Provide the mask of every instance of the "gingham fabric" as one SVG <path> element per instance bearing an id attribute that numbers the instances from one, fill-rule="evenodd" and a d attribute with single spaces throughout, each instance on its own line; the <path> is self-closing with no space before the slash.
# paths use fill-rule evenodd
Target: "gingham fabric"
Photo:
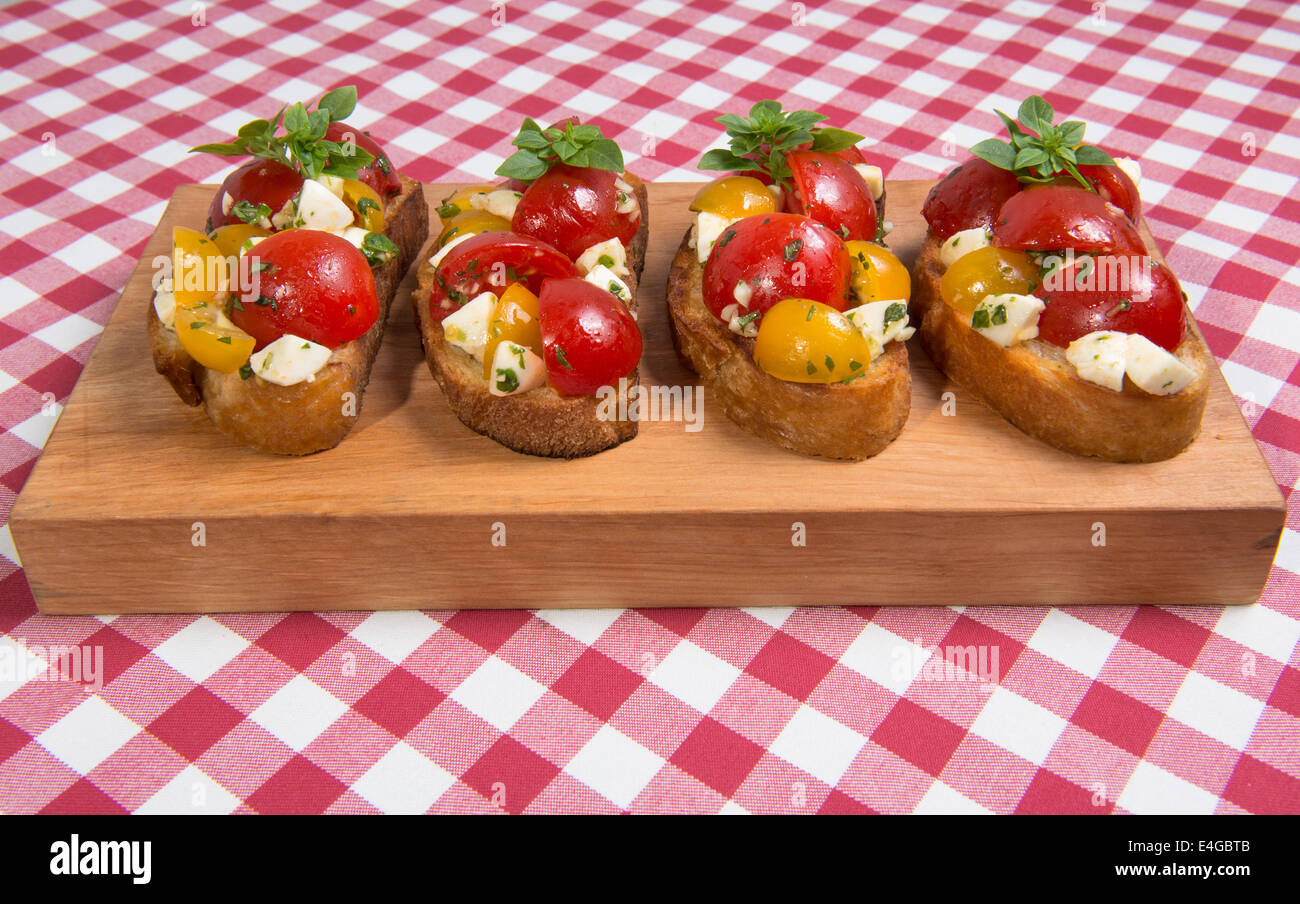
<path id="1" fill-rule="evenodd" d="M 8 812 L 295 812 L 496 811 L 1264 813 L 1300 811 L 1300 515 L 1292 512 L 1261 604 L 1242 608 L 810 608 L 45 618 L 37 615 L 6 526 L 0 536 L 0 810 Z M 397 2 L 153 3 L 73 0 L 51 7 L 27 1 L 0 9 L 0 267 L 0 510 L 7 514 L 173 188 L 223 176 L 222 160 L 184 153 L 277 106 L 355 82 L 363 99 L 351 121 L 380 137 L 401 169 L 425 181 L 489 177 L 523 114 L 546 120 L 577 112 L 617 139 L 646 179 L 693 180 L 699 151 L 720 140 L 714 117 L 771 95 L 870 136 L 870 156 L 893 178 L 936 177 L 1030 92 L 1043 93 L 1062 113 L 1088 120 L 1091 139 L 1143 162 L 1146 218 L 1178 274 L 1284 494 L 1292 494 L 1300 464 L 1299 201 L 1300 8 L 1279 2 L 1176 4 L 1154 2 L 898 4 L 673 1 L 401 5 Z M 950 645 L 998 653 L 982 681 L 929 657 Z M 76 681 L 58 646 L 104 651 L 102 682 Z"/>

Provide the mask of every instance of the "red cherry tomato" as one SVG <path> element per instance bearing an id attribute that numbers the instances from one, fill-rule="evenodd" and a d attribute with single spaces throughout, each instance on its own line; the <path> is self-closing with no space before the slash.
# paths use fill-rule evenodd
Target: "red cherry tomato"
<path id="1" fill-rule="evenodd" d="M 341 237 L 316 230 L 294 229 L 275 233 L 260 242 L 248 253 L 257 279 L 239 298 L 240 304 L 231 311 L 231 321 L 255 338 L 258 350 L 287 333 L 333 348 L 362 336 L 377 321 L 379 306 L 373 275 L 368 262 L 358 249 Z"/>
<path id="2" fill-rule="evenodd" d="M 922 211 L 931 232 L 941 241 L 960 231 L 993 224 L 1005 202 L 1020 191 L 1020 185 L 1014 174 L 976 157 L 972 157 L 948 173 L 929 193 Z"/>
<path id="3" fill-rule="evenodd" d="M 1138 220 L 1141 207 L 1140 199 L 1137 187 L 1129 175 L 1117 165 L 1082 165 L 1078 167 L 1081 174 L 1090 182 L 1101 197 L 1119 207 L 1134 223 Z M 1072 180 L 1071 184 L 1078 184 Z"/>
<path id="4" fill-rule="evenodd" d="M 844 240 L 856 239 L 874 241 L 877 234 L 877 213 L 874 199 L 866 182 L 850 163 L 837 155 L 808 150 L 787 151 L 785 157 L 792 174 L 795 190 L 786 195 L 791 212 L 806 215 L 828 227 Z"/>
<path id="5" fill-rule="evenodd" d="M 234 203 L 246 201 L 255 208 L 260 204 L 266 204 L 273 214 L 278 213 L 287 202 L 297 196 L 302 188 L 303 178 L 296 170 L 280 162 L 264 159 L 255 159 L 240 167 L 227 176 L 211 202 L 208 217 L 208 232 L 225 225 L 244 223 L 234 212 Z M 227 194 L 232 198 L 228 213 L 223 210 L 224 199 Z"/>
<path id="6" fill-rule="evenodd" d="M 723 308 L 737 303 L 735 292 L 738 283 L 743 280 L 753 289 L 745 312 L 764 312 L 785 298 L 803 298 L 825 303 L 839 310 L 846 309 L 850 271 L 850 259 L 842 241 L 827 227 L 807 217 L 786 213 L 771 213 L 747 217 L 729 226 L 718 239 L 703 269 L 703 298 L 710 311 L 721 319 Z"/>
<path id="7" fill-rule="evenodd" d="M 342 122 L 332 122 L 328 127 L 325 134 L 327 140 L 342 143 L 347 141 L 349 137 L 357 146 L 371 154 L 375 159 L 372 163 L 358 170 L 357 179 L 372 188 L 384 199 L 401 192 L 401 183 L 398 174 L 388 157 L 379 144 L 365 132 Z"/>
<path id="8" fill-rule="evenodd" d="M 615 186 L 616 174 L 611 171 L 557 164 L 534 181 L 523 193 L 514 213 L 512 228 L 517 234 L 532 236 L 556 247 L 571 259 L 575 259 L 591 246 L 615 236 L 626 245 L 636 233 L 640 222 L 640 210 L 633 215 L 616 213 L 618 190 Z"/>
<path id="9" fill-rule="evenodd" d="M 642 335 L 628 308 L 611 294 L 579 278 L 545 280 L 539 298 L 539 318 L 549 385 L 562 395 L 573 397 L 594 394 L 601 386 L 614 385 L 637 366 L 642 352 Z"/>
<path id="10" fill-rule="evenodd" d="M 1094 257 L 1088 265 L 1079 260 L 1050 277 L 1035 292 L 1047 302 L 1039 321 L 1039 335 L 1046 341 L 1064 348 L 1072 341 L 1094 331 L 1107 330 L 1141 334 L 1166 349 L 1173 350 L 1182 340 L 1184 324 L 1184 306 L 1181 288 L 1175 276 L 1168 268 L 1146 256 L 1131 255 Z"/>
<path id="11" fill-rule="evenodd" d="M 867 164 L 867 160 L 857 145 L 835 152 L 835 155 L 846 161 L 851 165 Z"/>
<path id="12" fill-rule="evenodd" d="M 573 262 L 557 249 L 537 239 L 508 232 L 490 232 L 475 235 L 452 248 L 437 267 L 430 300 L 430 316 L 438 321 L 485 290 L 498 295 L 512 282 L 521 282 L 534 294 L 539 294 L 543 279 L 577 277 L 579 273 Z"/>
<path id="13" fill-rule="evenodd" d="M 1120 209 L 1092 191 L 1079 187 L 1050 185 L 1025 189 L 1005 202 L 993 227 L 993 244 L 1018 250 L 1051 250 L 1073 248 L 1076 253 L 1104 253 L 1146 255 L 1145 245 L 1134 223 Z"/>

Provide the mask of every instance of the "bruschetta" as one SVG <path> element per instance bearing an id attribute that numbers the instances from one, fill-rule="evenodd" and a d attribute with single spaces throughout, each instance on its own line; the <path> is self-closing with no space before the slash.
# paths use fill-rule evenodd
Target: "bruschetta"
<path id="1" fill-rule="evenodd" d="M 252 155 L 255 159 L 232 172 L 215 193 L 203 228 L 175 228 L 169 266 L 157 270 L 147 328 L 154 364 L 185 404 L 202 407 L 215 426 L 237 442 L 271 454 L 305 455 L 337 446 L 355 424 L 396 288 L 428 235 L 428 210 L 420 183 L 399 175 L 375 140 L 344 122 L 356 103 L 354 87 L 328 92 L 310 112 L 301 103 L 282 109 L 273 121 L 257 120 L 243 127 L 233 141 L 193 149 L 225 156 Z"/>
<path id="2" fill-rule="evenodd" d="M 1019 108 L 1017 122 L 1001 112 L 1010 140 L 988 139 L 971 148 L 974 155 L 936 184 L 922 209 L 929 229 L 914 269 L 912 311 L 922 344 L 941 371 L 1025 432 L 1066 452 L 1120 462 L 1158 461 L 1176 455 L 1198 436 L 1214 363 L 1192 317 L 1177 278 L 1153 253 L 1141 236 L 1138 164 L 1083 143 L 1084 123 L 1073 120 L 1053 125 L 1054 112 L 1042 97 L 1032 96 Z"/>
<path id="3" fill-rule="evenodd" d="M 703 186 L 690 205 L 696 220 L 677 248 L 668 279 L 667 302 L 676 349 L 730 419 L 749 432 L 801 454 L 847 460 L 863 460 L 880 452 L 901 433 L 910 409 L 910 379 L 905 342 L 913 332 L 908 322 L 909 272 L 884 244 L 884 184 L 880 168 L 869 165 L 856 146 L 862 135 L 816 125 L 826 118 L 813 111 L 784 112 L 776 101 L 764 100 L 750 110 L 749 117 L 721 116 L 731 147 L 707 152 L 700 168 L 732 173 Z"/>
<path id="4" fill-rule="evenodd" d="M 624 170 L 621 150 L 595 126 L 569 119 L 546 129 L 526 118 L 514 143 L 519 149 L 497 171 L 507 182 L 470 186 L 451 195 L 435 210 L 443 224 L 432 254 L 420 266 L 413 306 L 428 365 L 454 414 L 469 428 L 517 452 L 552 458 L 577 458 L 602 452 L 636 436 L 639 423 L 625 416 L 642 351 L 642 337 L 636 322 L 636 293 L 644 262 L 648 232 L 647 195 L 641 180 Z"/>

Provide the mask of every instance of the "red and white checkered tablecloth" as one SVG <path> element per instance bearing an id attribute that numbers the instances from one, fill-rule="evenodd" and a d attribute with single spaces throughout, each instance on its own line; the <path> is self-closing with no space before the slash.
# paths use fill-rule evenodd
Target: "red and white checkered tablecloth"
<path id="1" fill-rule="evenodd" d="M 1251 607 L 917 608 L 450 612 L 74 618 L 38 617 L 6 525 L 0 531 L 0 812 L 308 811 L 1091 812 L 1300 812 L 1300 514 L 1292 510 L 1261 605 Z M 67 0 L 54 6 L 27 1 L 0 9 L 0 513 L 8 513 L 125 282 L 174 187 L 224 175 L 219 159 L 184 153 L 281 103 L 355 82 L 363 100 L 351 121 L 382 137 L 399 167 L 420 180 L 485 178 L 499 162 L 521 117 L 588 116 L 626 147 L 638 173 L 656 180 L 694 179 L 699 152 L 720 138 L 713 117 L 769 96 L 818 109 L 872 139 L 870 153 L 892 178 L 934 177 L 952 165 L 952 154 L 999 128 L 992 111 L 1039 91 L 1064 113 L 1089 121 L 1089 138 L 1143 162 L 1145 211 L 1287 497 L 1300 473 L 1300 199 L 1300 7 L 1278 2 L 1176 4 L 1141 0 L 994 3 L 700 2 L 384 2 Z M 999 652 L 996 685 L 917 668 L 935 646 L 971 645 Z M 48 662 L 59 645 L 104 650 L 103 687 L 85 687 Z"/>

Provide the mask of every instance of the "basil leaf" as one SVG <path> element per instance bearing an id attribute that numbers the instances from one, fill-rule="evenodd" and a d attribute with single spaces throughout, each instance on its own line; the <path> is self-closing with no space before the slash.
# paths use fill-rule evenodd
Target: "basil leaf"
<path id="1" fill-rule="evenodd" d="M 1086 124 L 1080 121 L 1072 120 L 1060 124 L 1059 131 L 1063 145 L 1073 148 L 1082 142 L 1084 135 Z"/>
<path id="2" fill-rule="evenodd" d="M 589 147 L 589 166 L 599 169 L 621 173 L 625 168 L 623 156 L 619 147 L 615 141 L 605 138 L 598 138 Z"/>
<path id="3" fill-rule="evenodd" d="M 979 142 L 971 148 L 971 153 L 1000 168 L 1015 171 L 1016 151 L 1009 143 L 997 139 L 991 138 Z"/>
<path id="4" fill-rule="evenodd" d="M 284 118 L 284 124 L 285 128 L 289 133 L 294 134 L 304 131 L 308 123 L 308 116 L 306 111 L 301 103 L 296 103 L 286 110 Z"/>
<path id="5" fill-rule="evenodd" d="M 1039 147 L 1026 147 L 1016 154 L 1012 168 L 1017 169 L 1040 165 L 1047 162 L 1049 158 L 1048 152 Z"/>
<path id="6" fill-rule="evenodd" d="M 527 182 L 533 181 L 546 172 L 547 166 L 533 151 L 526 149 L 521 149 L 509 157 L 496 169 L 495 174 L 507 178 L 512 178 Z"/>
<path id="7" fill-rule="evenodd" d="M 1083 145 L 1074 149 L 1076 163 L 1083 165 L 1115 165 L 1115 161 L 1111 155 L 1097 147 L 1089 145 Z"/>
<path id="8" fill-rule="evenodd" d="M 849 148 L 863 140 L 864 136 L 842 129 L 826 127 L 819 129 L 814 133 L 813 150 L 822 151 L 832 153 Z"/>
<path id="9" fill-rule="evenodd" d="M 317 104 L 317 109 L 327 112 L 330 121 L 341 121 L 353 112 L 357 102 L 357 91 L 355 86 L 345 86 L 333 90 L 325 94 Z"/>
<path id="10" fill-rule="evenodd" d="M 1041 135 L 1045 128 L 1050 127 L 1054 114 L 1053 109 L 1044 98 L 1035 94 L 1026 99 L 1021 105 L 1018 112 L 1018 119 L 1025 127 Z"/>
<path id="11" fill-rule="evenodd" d="M 261 119 L 256 119 L 242 126 L 238 131 L 238 136 L 242 138 L 249 138 L 268 134 L 271 130 L 271 124 L 267 120 Z"/>
<path id="12" fill-rule="evenodd" d="M 699 169 L 710 170 L 733 171 L 761 170 L 761 166 L 755 161 L 748 158 L 741 157 L 726 149 L 714 149 L 707 152 L 702 158 L 698 165 Z"/>
<path id="13" fill-rule="evenodd" d="M 194 147 L 188 151 L 192 153 L 195 152 L 208 153 L 220 156 L 241 156 L 248 153 L 246 145 L 241 143 L 211 143 Z"/>

